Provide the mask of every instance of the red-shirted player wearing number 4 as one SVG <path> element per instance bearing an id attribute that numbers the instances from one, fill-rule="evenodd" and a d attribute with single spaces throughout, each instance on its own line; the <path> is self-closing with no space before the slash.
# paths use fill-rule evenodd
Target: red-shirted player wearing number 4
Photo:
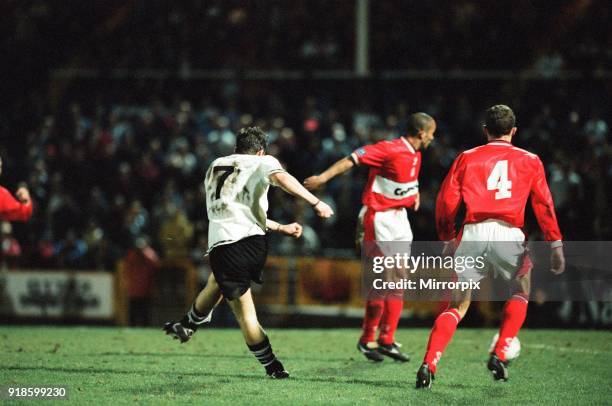
<path id="1" fill-rule="evenodd" d="M 391 141 L 383 141 L 357 149 L 349 156 L 337 162 L 321 174 L 305 180 L 304 185 L 309 189 L 315 189 L 356 165 L 362 165 L 369 168 L 368 180 L 362 196 L 363 205 L 359 218 L 363 231 L 363 242 L 388 242 L 393 241 L 412 242 L 413 236 L 405 208 L 412 208 L 416 211 L 419 206 L 418 177 L 421 164 L 421 154 L 419 150 L 427 148 L 434 138 L 436 123 L 432 117 L 424 113 L 414 113 L 408 119 L 404 136 Z M 402 362 L 408 361 L 410 357 L 400 351 L 400 345 L 395 342 L 395 335 L 403 306 L 403 291 L 384 292 L 371 290 L 367 301 L 362 334 L 356 347 L 368 359 L 379 362 L 384 359 L 383 355 Z M 379 332 L 377 347 L 372 347 L 368 344 L 374 341 L 377 328 Z"/>
<path id="2" fill-rule="evenodd" d="M 547 184 L 543 165 L 538 156 L 512 145 L 511 141 L 516 132 L 514 112 L 508 106 L 496 105 L 487 110 L 484 132 L 489 142 L 485 145 L 463 152 L 454 162 L 438 194 L 436 206 L 436 222 L 439 238 L 446 242 L 443 255 L 452 255 L 455 245 L 455 218 L 462 200 L 466 206 L 466 214 L 460 242 L 454 256 L 484 256 L 489 266 L 481 270 L 474 268 L 457 274 L 459 281 L 479 281 L 492 267 L 509 282 L 513 295 L 505 304 L 498 340 L 490 356 L 487 366 L 496 380 L 508 380 L 508 363 L 505 356 L 505 348 L 517 335 L 526 317 L 531 269 L 529 258 L 525 256 L 523 226 L 526 201 L 529 197 L 538 222 L 552 248 L 551 271 L 556 274 L 563 273 L 565 265 L 560 232 L 557 222 L 552 198 Z M 430 335 L 423 363 L 417 374 L 416 388 L 430 388 L 440 358 L 470 304 L 471 295 L 469 291 L 453 291 L 449 308 L 438 316 Z"/>

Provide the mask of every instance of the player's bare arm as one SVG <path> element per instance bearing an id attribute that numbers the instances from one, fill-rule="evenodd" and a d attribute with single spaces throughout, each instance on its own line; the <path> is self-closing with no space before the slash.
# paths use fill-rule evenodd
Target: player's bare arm
<path id="1" fill-rule="evenodd" d="M 556 246 L 551 249 L 551 272 L 556 275 L 559 275 L 563 273 L 565 269 L 565 261 L 563 247 L 561 246 Z"/>
<path id="2" fill-rule="evenodd" d="M 309 190 L 315 190 L 319 188 L 325 184 L 330 180 L 339 175 L 346 172 L 355 166 L 355 162 L 354 158 L 350 157 L 346 157 L 341 159 L 335 163 L 319 175 L 315 175 L 308 178 L 304 181 L 304 186 Z"/>
<path id="3" fill-rule="evenodd" d="M 284 225 L 272 220 L 268 219 L 266 221 L 266 226 L 267 230 L 273 231 L 288 236 L 295 238 L 300 238 L 302 234 L 302 226 L 296 222 Z"/>
<path id="4" fill-rule="evenodd" d="M 311 193 L 303 186 L 299 182 L 295 177 L 285 172 L 278 172 L 270 175 L 270 178 L 284 190 L 290 194 L 301 198 L 310 204 L 315 212 L 319 217 L 326 218 L 331 217 L 334 213 L 331 207 Z"/>
<path id="5" fill-rule="evenodd" d="M 420 193 L 417 193 L 415 198 L 415 202 L 412 208 L 415 212 L 419 210 L 420 206 Z"/>
<path id="6" fill-rule="evenodd" d="M 16 194 L 15 194 L 18 200 L 23 204 L 27 204 L 31 202 L 30 194 L 27 188 L 23 186 L 17 189 Z"/>

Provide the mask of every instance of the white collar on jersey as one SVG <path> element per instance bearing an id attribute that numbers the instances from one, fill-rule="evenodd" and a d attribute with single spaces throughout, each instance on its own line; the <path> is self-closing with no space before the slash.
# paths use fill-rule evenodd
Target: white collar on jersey
<path id="1" fill-rule="evenodd" d="M 505 141 L 492 141 L 490 142 L 489 142 L 485 145 L 491 145 L 508 146 L 512 146 L 514 145 L 510 143 Z"/>
<path id="2" fill-rule="evenodd" d="M 405 137 L 402 136 L 400 137 L 410 151 L 414 154 L 416 152 L 411 144 L 407 141 Z"/>

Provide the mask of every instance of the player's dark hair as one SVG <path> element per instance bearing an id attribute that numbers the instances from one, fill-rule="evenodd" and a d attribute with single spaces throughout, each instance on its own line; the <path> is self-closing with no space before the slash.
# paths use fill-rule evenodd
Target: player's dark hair
<path id="1" fill-rule="evenodd" d="M 267 147 L 267 135 L 260 127 L 245 127 L 238 132 L 236 143 L 235 152 L 239 154 L 255 154 L 262 149 L 265 151 Z"/>
<path id="2" fill-rule="evenodd" d="M 515 115 L 511 108 L 505 105 L 496 105 L 487 109 L 485 116 L 485 125 L 489 134 L 494 137 L 498 137 L 509 134 L 512 128 L 515 127 L 516 121 Z"/>
<path id="3" fill-rule="evenodd" d="M 407 120 L 405 130 L 405 134 L 408 136 L 416 136 L 421 131 L 425 131 L 430 128 L 434 121 L 433 117 L 425 113 L 421 112 L 417 112 L 410 115 Z"/>

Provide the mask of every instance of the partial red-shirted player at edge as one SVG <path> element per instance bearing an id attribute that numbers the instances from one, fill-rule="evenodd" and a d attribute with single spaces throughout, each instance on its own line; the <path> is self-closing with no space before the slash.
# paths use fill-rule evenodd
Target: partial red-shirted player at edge
<path id="1" fill-rule="evenodd" d="M 454 162 L 440 189 L 436 204 L 436 224 L 439 238 L 446 242 L 443 254 L 469 257 L 484 256 L 488 267 L 481 269 L 471 268 L 457 274 L 459 281 L 478 281 L 494 268 L 505 279 L 509 282 L 512 295 L 504 307 L 498 340 L 491 354 L 487 365 L 495 380 L 508 380 L 508 362 L 505 355 L 506 348 L 517 335 L 525 319 L 528 305 L 531 265 L 524 248 L 525 237 L 522 231 L 526 203 L 529 196 L 536 217 L 547 241 L 552 242 L 551 271 L 556 274 L 563 273 L 565 266 L 561 233 L 558 226 L 552 197 L 547 183 L 543 164 L 537 155 L 512 145 L 511 141 L 517 130 L 513 111 L 506 105 L 496 105 L 486 111 L 486 124 L 483 131 L 489 143 L 461 153 Z M 452 291 L 452 299 L 448 308 L 437 317 L 430 335 L 424 360 L 417 374 L 416 388 L 427 388 L 431 385 L 437 365 L 458 324 L 467 312 L 471 299 L 471 291 Z M 465 203 L 466 213 L 460 242 L 456 243 L 455 219 L 461 202 Z"/>
<path id="2" fill-rule="evenodd" d="M 347 171 L 355 165 L 362 165 L 369 168 L 368 180 L 363 192 L 362 199 L 363 207 L 359 215 L 360 230 L 357 237 L 361 246 L 365 242 L 387 242 L 394 241 L 409 242 L 413 240 L 413 236 L 405 208 L 418 210 L 420 202 L 419 198 L 418 179 L 421 163 L 420 149 L 426 149 L 433 140 L 436 127 L 435 119 L 424 113 L 414 113 L 407 120 L 405 135 L 391 141 L 382 141 L 372 145 L 367 145 L 357 149 L 349 156 L 337 162 L 321 174 L 306 179 L 304 183 L 308 189 L 315 189 L 323 185 L 336 176 Z M 408 355 L 401 352 L 399 343 L 395 342 L 395 335 L 403 306 L 403 291 L 379 291 L 372 289 L 368 297 L 363 325 L 363 332 L 358 342 L 357 349 L 368 359 L 379 362 L 384 359 L 383 355 L 404 362 L 409 360 Z M 379 329 L 378 346 L 369 344 L 374 342 L 377 329 Z"/>
<path id="3" fill-rule="evenodd" d="M 9 191 L 3 187 L 0 186 L 0 220 L 5 221 L 28 221 L 32 214 L 32 204 L 29 192 L 25 187 L 19 187 L 15 194 L 17 198 L 16 200 Z M 0 176 L 2 172 L 2 160 L 0 157 Z"/>

